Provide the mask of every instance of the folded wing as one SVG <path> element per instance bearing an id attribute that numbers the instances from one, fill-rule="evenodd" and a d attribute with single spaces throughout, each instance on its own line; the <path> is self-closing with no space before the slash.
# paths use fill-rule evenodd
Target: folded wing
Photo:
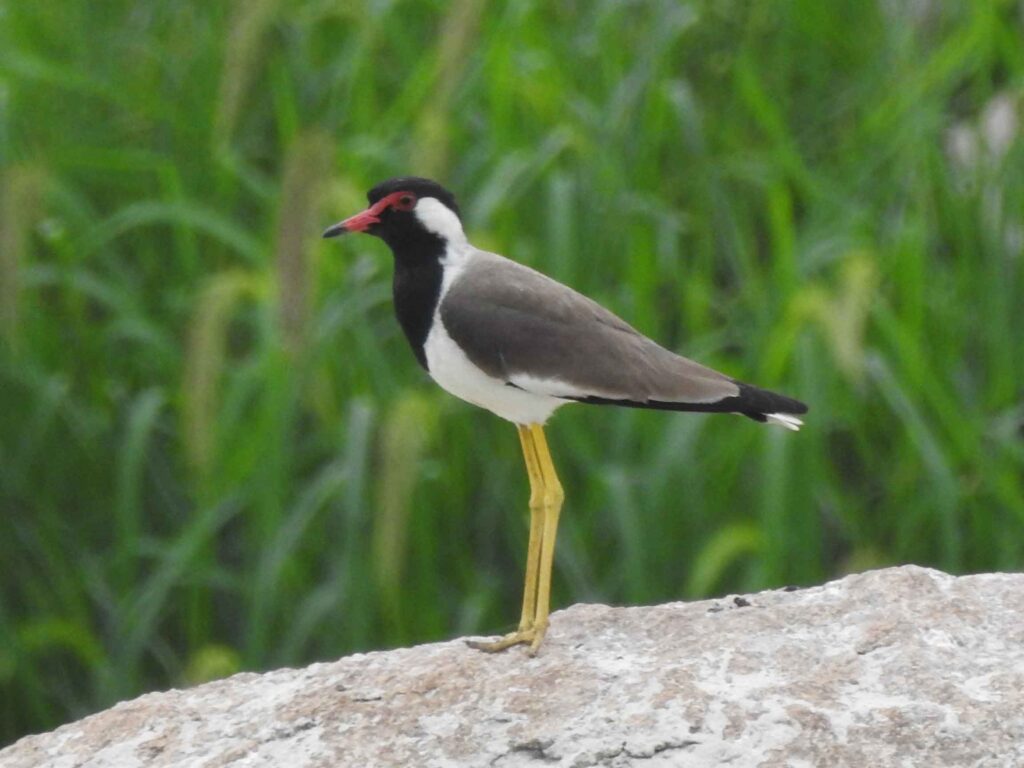
<path id="1" fill-rule="evenodd" d="M 493 254 L 478 252 L 451 285 L 440 306 L 440 316 L 448 333 L 474 364 L 491 376 L 523 390 L 565 399 L 602 404 L 675 410 L 739 412 L 762 421 L 771 415 L 806 412 L 805 404 L 740 382 L 662 348 L 594 301 L 532 269 Z"/>

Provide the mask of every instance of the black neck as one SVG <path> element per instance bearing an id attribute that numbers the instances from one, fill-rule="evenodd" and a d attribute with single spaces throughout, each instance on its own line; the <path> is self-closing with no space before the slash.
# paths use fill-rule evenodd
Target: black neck
<path id="1" fill-rule="evenodd" d="M 395 313 L 416 358 L 423 368 L 429 370 L 424 348 L 440 295 L 444 270 L 440 262 L 445 250 L 445 242 L 435 235 L 414 242 L 390 243 L 395 259 L 395 269 L 393 281 L 393 298 Z"/>

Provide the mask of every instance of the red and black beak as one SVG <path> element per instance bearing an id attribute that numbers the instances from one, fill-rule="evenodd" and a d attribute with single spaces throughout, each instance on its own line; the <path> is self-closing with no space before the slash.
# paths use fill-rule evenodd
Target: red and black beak
<path id="1" fill-rule="evenodd" d="M 380 214 L 388 208 L 406 192 L 396 192 L 381 199 L 363 211 L 327 228 L 322 234 L 322 238 L 330 238 L 349 233 L 360 232 L 365 232 L 372 226 L 380 222 Z"/>
<path id="2" fill-rule="evenodd" d="M 330 238 L 345 234 L 352 232 L 365 232 L 370 226 L 380 222 L 379 216 L 370 208 L 329 227 L 323 233 L 322 238 Z"/>

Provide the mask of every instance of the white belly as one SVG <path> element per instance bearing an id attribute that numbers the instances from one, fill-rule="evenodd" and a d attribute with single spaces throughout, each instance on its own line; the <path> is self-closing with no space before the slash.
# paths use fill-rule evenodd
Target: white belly
<path id="1" fill-rule="evenodd" d="M 438 313 L 435 313 L 433 326 L 426 340 L 424 348 L 430 375 L 443 389 L 465 401 L 486 409 L 505 419 L 518 424 L 543 424 L 558 407 L 565 405 L 567 401 L 546 395 L 527 392 L 488 375 L 471 363 L 465 354 L 449 336 Z"/>

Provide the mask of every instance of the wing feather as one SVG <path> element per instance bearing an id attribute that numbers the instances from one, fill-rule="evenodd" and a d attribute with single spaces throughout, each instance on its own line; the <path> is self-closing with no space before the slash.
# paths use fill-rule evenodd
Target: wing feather
<path id="1" fill-rule="evenodd" d="M 674 404 L 709 404 L 740 395 L 739 384 L 726 376 L 665 349 L 592 300 L 534 270 L 494 254 L 476 252 L 446 292 L 440 306 L 440 317 L 447 331 L 474 364 L 492 376 L 529 391 L 565 398 Z"/>

